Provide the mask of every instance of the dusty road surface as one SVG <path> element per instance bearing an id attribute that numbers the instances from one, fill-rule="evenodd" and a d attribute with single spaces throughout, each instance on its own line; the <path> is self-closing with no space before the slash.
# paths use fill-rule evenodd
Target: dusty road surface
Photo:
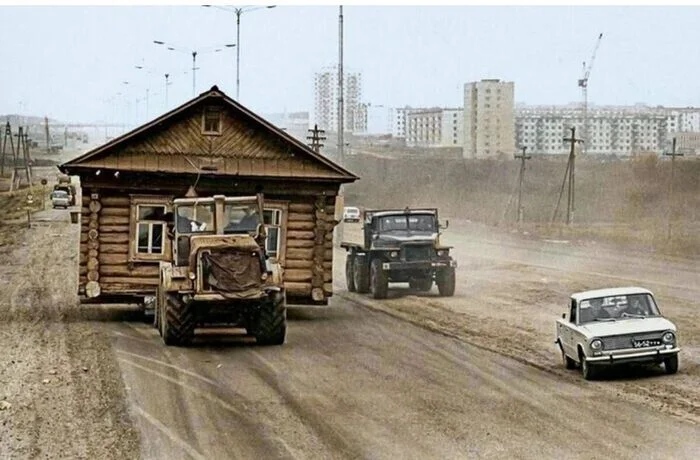
<path id="1" fill-rule="evenodd" d="M 400 289 L 383 303 L 344 293 L 343 252 L 338 252 L 336 284 L 339 292 L 329 309 L 291 309 L 287 344 L 280 347 L 255 347 L 240 336 L 202 337 L 193 347 L 165 347 L 149 324 L 76 305 L 76 226 L 70 226 L 66 212 L 52 211 L 2 253 L 0 329 L 0 458 L 143 458 L 147 459 L 348 458 L 634 458 L 699 458 L 697 328 L 693 323 L 697 268 L 692 262 L 654 260 L 642 271 L 622 269 L 622 261 L 638 262 L 646 257 L 619 253 L 620 263 L 612 250 L 597 251 L 608 261 L 600 266 L 589 257 L 591 248 L 559 242 L 546 242 L 496 235 L 471 226 L 453 226 L 451 236 L 460 264 L 456 297 L 441 298 L 435 293 L 418 296 Z M 636 276 L 659 294 L 663 310 L 680 324 L 685 347 L 679 374 L 670 377 L 652 369 L 585 382 L 573 371 L 563 371 L 552 343 L 554 324 L 571 290 Z M 650 285 L 645 278 L 659 276 L 658 285 Z"/>

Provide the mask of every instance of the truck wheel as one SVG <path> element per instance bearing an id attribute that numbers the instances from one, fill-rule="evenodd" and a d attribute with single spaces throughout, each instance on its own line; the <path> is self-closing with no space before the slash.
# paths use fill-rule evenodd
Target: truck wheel
<path id="1" fill-rule="evenodd" d="M 387 297 L 388 289 L 388 281 L 387 276 L 382 267 L 382 259 L 373 259 L 371 265 L 370 273 L 371 285 L 371 290 L 373 298 L 378 299 L 384 299 Z"/>
<path id="2" fill-rule="evenodd" d="M 409 286 L 411 289 L 423 292 L 426 292 L 431 290 L 433 284 L 433 280 L 429 278 L 425 278 L 423 279 L 413 279 L 409 280 Z"/>
<path id="3" fill-rule="evenodd" d="M 678 370 L 679 361 L 678 359 L 678 355 L 673 355 L 664 359 L 664 364 L 665 372 L 670 375 L 672 374 L 676 374 Z"/>
<path id="4" fill-rule="evenodd" d="M 286 305 L 284 295 L 274 295 L 262 304 L 258 313 L 257 323 L 253 334 L 256 339 L 258 345 L 281 345 L 285 343 L 287 325 L 286 314 Z"/>
<path id="5" fill-rule="evenodd" d="M 347 288 L 349 292 L 357 292 L 354 276 L 355 276 L 354 271 L 354 256 L 349 252 L 346 258 L 346 272 L 345 270 Z"/>
<path id="6" fill-rule="evenodd" d="M 354 278 L 354 283 L 356 288 L 356 292 L 361 293 L 368 293 L 370 289 L 369 271 L 365 263 L 360 263 L 356 257 L 353 262 Z"/>
<path id="7" fill-rule="evenodd" d="M 191 304 L 187 304 L 176 294 L 166 293 L 164 297 L 164 313 L 160 319 L 162 328 L 162 336 L 163 340 L 166 345 L 185 345 L 191 342 L 194 336 L 195 322 L 194 313 Z"/>
<path id="8" fill-rule="evenodd" d="M 455 274 L 455 270 L 453 267 L 449 267 L 442 270 L 438 272 L 436 279 L 436 283 L 441 296 L 453 296 L 455 291 L 455 285 L 456 281 Z"/>

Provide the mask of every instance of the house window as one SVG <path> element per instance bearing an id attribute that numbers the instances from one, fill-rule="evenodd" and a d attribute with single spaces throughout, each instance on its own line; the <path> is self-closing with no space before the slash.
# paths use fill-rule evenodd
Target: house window
<path id="1" fill-rule="evenodd" d="M 282 219 L 282 209 L 273 209 L 265 208 L 263 214 L 267 234 L 266 245 L 266 252 L 270 258 L 279 258 L 280 251 Z"/>
<path id="2" fill-rule="evenodd" d="M 131 203 L 128 258 L 129 262 L 159 261 L 166 259 L 170 250 L 170 243 L 166 231 L 167 226 L 166 215 L 171 209 L 169 196 L 131 195 Z"/>
<path id="3" fill-rule="evenodd" d="M 221 109 L 218 107 L 211 106 L 209 107 L 205 107 L 203 117 L 203 126 L 202 128 L 203 134 L 210 135 L 216 135 L 221 134 Z"/>

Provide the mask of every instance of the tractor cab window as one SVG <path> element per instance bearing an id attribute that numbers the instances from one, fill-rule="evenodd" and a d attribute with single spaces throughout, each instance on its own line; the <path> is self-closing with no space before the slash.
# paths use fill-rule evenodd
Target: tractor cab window
<path id="1" fill-rule="evenodd" d="M 225 234 L 238 233 L 255 233 L 262 222 L 255 204 L 226 203 L 224 207 L 224 219 L 223 226 Z"/>
<path id="2" fill-rule="evenodd" d="M 190 205 L 179 205 L 177 209 L 176 219 L 177 225 L 177 229 L 179 233 L 190 233 L 215 232 L 215 206 L 213 203 L 199 204 L 195 203 Z"/>

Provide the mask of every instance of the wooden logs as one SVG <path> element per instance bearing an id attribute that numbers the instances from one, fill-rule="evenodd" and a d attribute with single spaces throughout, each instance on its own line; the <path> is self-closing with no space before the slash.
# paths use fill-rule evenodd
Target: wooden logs
<path id="1" fill-rule="evenodd" d="M 95 281 L 88 281 L 85 286 L 85 292 L 87 297 L 90 298 L 94 298 L 99 296 L 101 292 L 101 289 L 99 283 Z"/>

